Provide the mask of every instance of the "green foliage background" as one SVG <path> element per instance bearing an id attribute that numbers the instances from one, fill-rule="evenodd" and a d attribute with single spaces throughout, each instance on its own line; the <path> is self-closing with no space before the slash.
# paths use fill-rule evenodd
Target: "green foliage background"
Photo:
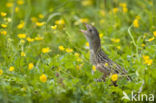
<path id="1" fill-rule="evenodd" d="M 6 12 L 7 14 L 6 18 L 9 17 L 12 21 L 8 23 L 4 20 L 5 17 L 0 16 L 0 24 L 7 24 L 7 28 L 0 27 L 0 31 L 7 30 L 7 35 L 0 34 L 0 67 L 3 71 L 3 73 L 0 77 L 0 103 L 78 103 L 112 103 L 131 102 L 127 100 L 121 100 L 123 95 L 123 91 L 127 93 L 127 95 L 131 96 L 131 91 L 138 92 L 144 80 L 143 89 L 141 93 L 150 94 L 156 94 L 156 74 L 156 39 L 150 42 L 148 40 L 154 36 L 153 33 L 156 29 L 156 23 L 154 18 L 156 17 L 155 8 L 152 0 L 92 0 L 92 3 L 86 6 L 81 4 L 85 0 L 24 0 L 24 5 L 18 5 L 16 0 L 0 0 L 0 12 Z M 91 69 L 92 67 L 89 61 L 89 50 L 85 47 L 86 40 L 80 30 L 81 29 L 85 29 L 83 23 L 75 24 L 84 18 L 88 18 L 88 23 L 95 24 L 96 28 L 104 35 L 101 39 L 103 49 L 109 56 L 114 61 L 119 64 L 127 70 L 129 75 L 133 78 L 132 82 L 125 81 L 125 78 L 119 78 L 118 83 L 118 87 L 110 86 L 110 76 L 106 82 L 95 82 L 94 79 L 99 78 L 102 74 L 97 71 L 92 76 Z M 29 42 L 25 39 L 25 44 L 20 44 L 20 39 L 17 35 L 20 33 L 25 33 L 28 37 L 35 38 L 38 34 L 44 39 L 40 41 Z M 31 21 L 31 17 L 36 17 L 39 22 L 46 22 L 42 27 L 37 27 L 35 23 Z M 55 25 L 55 21 L 60 19 L 64 20 L 66 24 L 58 25 L 56 29 L 51 29 L 51 26 Z M 144 64 L 143 55 L 147 55 L 153 61 L 151 65 Z M 73 52 L 69 53 L 65 51 L 61 51 L 57 48 L 62 45 L 65 48 L 69 48 L 73 49 Z M 139 22 L 138 20 L 139 26 L 137 29 L 133 25 L 133 21 L 136 19 L 136 15 L 140 17 Z M 122 10 L 120 3 L 126 3 L 128 11 L 125 14 Z M 40 77 L 43 73 L 47 76 L 47 81 L 44 83 L 40 81 Z M 48 47 L 52 50 L 47 54 L 42 53 L 42 48 L 45 48 Z M 22 20 L 25 24 L 22 29 L 18 29 L 17 26 Z M 120 38 L 120 43 L 115 43 L 110 40 L 113 38 Z M 28 65 L 31 61 L 35 67 L 31 70 L 28 69 Z M 5 4 L 12 1 L 13 6 L 9 8 Z M 10 66 L 14 66 L 15 70 L 12 72 L 8 71 Z M 26 53 L 26 57 L 21 57 L 21 51 Z M 45 16 L 42 19 L 38 17 L 39 13 Z M 113 14 L 113 8 L 118 8 L 117 12 Z M 20 8 L 18 12 L 14 11 L 16 7 Z M 121 49 L 116 49 L 117 45 L 121 47 Z M 75 56 L 75 52 L 79 54 L 79 57 Z M 104 16 L 99 12 L 104 11 Z M 141 44 L 145 44 L 144 48 Z"/>

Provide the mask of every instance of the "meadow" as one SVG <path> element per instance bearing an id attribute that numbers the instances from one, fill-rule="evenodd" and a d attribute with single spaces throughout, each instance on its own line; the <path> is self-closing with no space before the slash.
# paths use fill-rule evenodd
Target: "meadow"
<path id="1" fill-rule="evenodd" d="M 132 90 L 136 95 L 139 91 L 140 94 L 147 94 L 149 98 L 151 94 L 156 96 L 156 37 L 156 0 L 0 0 L 0 103 L 127 103 L 136 102 L 122 96 L 127 96 L 131 98 Z M 91 65 L 89 58 L 90 58 L 89 45 L 83 34 L 79 31 L 85 28 L 84 23 L 92 24 L 98 29 L 102 44 L 102 48 L 111 59 L 126 69 L 133 80 L 129 81 L 117 74 L 117 87 L 111 86 L 112 74 L 110 75 L 105 82 L 96 82 L 94 78 L 100 78 L 102 74 L 96 68 Z M 147 102 L 151 99 L 146 99 L 146 95 L 141 102 Z M 137 94 L 137 101 L 139 101 Z"/>

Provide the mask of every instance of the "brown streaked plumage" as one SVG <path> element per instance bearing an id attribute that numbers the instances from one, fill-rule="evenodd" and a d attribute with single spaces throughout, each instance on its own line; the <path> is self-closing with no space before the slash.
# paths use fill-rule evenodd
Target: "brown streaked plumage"
<path id="1" fill-rule="evenodd" d="M 105 78 L 111 74 L 109 73 L 115 73 L 123 75 L 127 75 L 126 77 L 127 77 L 128 80 L 132 80 L 131 79 L 128 75 L 127 74 L 127 71 L 119 65 L 114 62 L 109 58 L 108 57 L 101 48 L 101 43 L 100 39 L 99 34 L 96 28 L 91 25 L 87 24 L 85 24 L 87 29 L 88 30 L 81 30 L 81 32 L 83 32 L 86 38 L 89 43 L 90 53 L 90 59 L 92 64 L 96 66 L 96 68 L 101 72 L 105 74 L 103 76 L 102 79 L 103 80 L 105 81 Z M 116 87 L 116 83 L 112 83 L 115 85 Z"/>

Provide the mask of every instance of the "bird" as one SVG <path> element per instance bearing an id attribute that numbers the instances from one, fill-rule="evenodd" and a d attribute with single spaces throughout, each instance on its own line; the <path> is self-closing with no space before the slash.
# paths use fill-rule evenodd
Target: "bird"
<path id="1" fill-rule="evenodd" d="M 103 73 L 103 74 L 102 78 L 97 81 L 105 81 L 108 76 L 110 76 L 110 74 L 118 74 L 126 76 L 127 80 L 131 81 L 132 80 L 130 76 L 127 75 L 128 72 L 118 64 L 111 60 L 103 50 L 102 51 L 101 45 L 101 41 L 100 39 L 98 30 L 93 26 L 86 23 L 85 24 L 87 30 L 81 30 L 81 32 L 82 32 L 89 43 L 90 57 L 91 64 L 95 66 L 97 70 L 98 70 Z M 117 82 L 115 81 L 113 82 L 112 80 L 113 85 L 116 86 L 117 86 Z"/>

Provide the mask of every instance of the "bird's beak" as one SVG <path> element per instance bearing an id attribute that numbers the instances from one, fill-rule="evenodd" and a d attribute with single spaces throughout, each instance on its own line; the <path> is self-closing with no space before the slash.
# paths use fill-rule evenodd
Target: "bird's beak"
<path id="1" fill-rule="evenodd" d="M 86 23 L 84 23 L 86 28 L 88 29 L 86 30 L 80 30 L 81 32 L 85 34 L 85 32 L 86 34 L 89 27 L 90 26 Z"/>

